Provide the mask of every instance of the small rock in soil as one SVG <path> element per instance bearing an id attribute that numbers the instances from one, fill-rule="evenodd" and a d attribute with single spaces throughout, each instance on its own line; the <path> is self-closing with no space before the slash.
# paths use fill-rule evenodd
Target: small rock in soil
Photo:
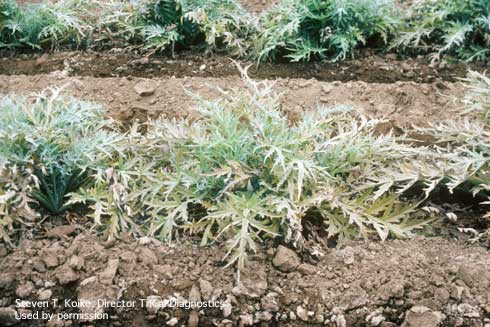
<path id="1" fill-rule="evenodd" d="M 404 321 L 401 327 L 422 327 L 420 326 L 429 327 L 437 327 L 442 321 L 442 314 L 438 312 L 434 312 L 428 308 L 423 306 L 413 306 L 410 310 L 406 312 L 406 316 Z"/>
<path id="2" fill-rule="evenodd" d="M 99 281 L 104 284 L 108 285 L 112 284 L 112 282 L 116 274 L 117 270 L 119 266 L 119 259 L 110 259 L 105 270 L 99 274 Z"/>
<path id="3" fill-rule="evenodd" d="M 51 299 L 52 293 L 52 291 L 50 290 L 40 290 L 39 292 L 38 290 L 38 295 L 37 299 L 41 301 L 43 301 Z"/>
<path id="4" fill-rule="evenodd" d="M 465 282 L 465 284 L 471 287 L 477 287 L 488 288 L 490 281 L 490 272 L 486 269 L 482 268 L 478 268 L 466 265 L 461 265 L 459 269 L 457 274 L 459 278 Z"/>
<path id="5" fill-rule="evenodd" d="M 56 286 L 56 283 L 52 281 L 45 281 L 44 283 L 44 287 L 46 288 L 50 288 Z"/>
<path id="6" fill-rule="evenodd" d="M 335 322 L 337 327 L 347 327 L 346 320 L 343 314 L 340 314 L 335 317 Z"/>
<path id="7" fill-rule="evenodd" d="M 301 263 L 299 258 L 297 254 L 292 250 L 284 246 L 280 245 L 277 249 L 276 253 L 273 259 L 273 265 L 281 271 L 284 272 L 290 272 L 295 270 Z"/>
<path id="8" fill-rule="evenodd" d="M 197 302 L 201 301 L 201 295 L 199 289 L 196 285 L 193 285 L 189 293 L 189 301 L 192 302 Z"/>
<path id="9" fill-rule="evenodd" d="M 14 309 L 10 308 L 0 308 L 0 326 L 13 326 L 18 323 L 18 322 L 16 318 L 16 312 Z"/>
<path id="10" fill-rule="evenodd" d="M 14 275 L 9 273 L 2 273 L 4 274 L 0 274 L 0 289 L 10 289 L 15 279 Z"/>
<path id="11" fill-rule="evenodd" d="M 212 296 L 213 292 L 213 288 L 210 282 L 206 280 L 202 279 L 199 281 L 200 287 L 200 292 L 204 300 L 210 300 Z"/>
<path id="12" fill-rule="evenodd" d="M 117 287 L 112 285 L 110 286 L 99 283 L 97 276 L 91 276 L 81 281 L 78 288 L 78 298 L 83 302 L 88 303 L 88 305 L 85 305 L 78 309 L 81 311 L 79 312 L 89 317 L 84 321 L 91 321 L 91 316 L 95 316 L 104 313 L 105 309 L 104 307 L 97 304 L 99 300 L 103 300 L 109 302 L 117 300 L 121 290 Z"/>
<path id="13" fill-rule="evenodd" d="M 403 281 L 399 280 L 393 280 L 386 284 L 382 285 L 378 291 L 378 297 L 382 300 L 387 301 L 391 298 L 396 298 L 398 299 L 403 297 L 404 293 L 404 285 Z"/>
<path id="14" fill-rule="evenodd" d="M 267 273 L 263 270 L 259 268 L 254 270 L 252 266 L 251 269 L 246 273 L 242 273 L 241 278 L 241 282 L 239 286 L 232 289 L 232 291 L 235 296 L 244 296 L 249 298 L 256 299 L 261 298 L 265 293 L 268 287 L 267 277 Z"/>
<path id="15" fill-rule="evenodd" d="M 240 325 L 238 326 L 252 326 L 254 320 L 252 315 L 251 314 L 248 314 L 244 315 L 240 315 Z"/>
<path id="16" fill-rule="evenodd" d="M 199 325 L 199 313 L 195 310 L 193 310 L 189 315 L 188 326 L 191 327 L 198 327 Z"/>
<path id="17" fill-rule="evenodd" d="M 354 251 L 352 247 L 351 247 L 348 246 L 343 249 L 337 252 L 337 256 L 342 260 L 344 264 L 348 265 L 352 265 L 355 261 L 355 255 Z"/>
<path id="18" fill-rule="evenodd" d="M 194 283 L 190 278 L 183 278 L 185 279 L 178 280 L 174 285 L 175 289 L 179 291 L 181 291 L 192 287 Z"/>
<path id="19" fill-rule="evenodd" d="M 230 300 L 228 300 L 224 302 L 221 308 L 222 310 L 223 317 L 227 318 L 228 317 L 231 315 L 232 311 L 232 306 Z"/>
<path id="20" fill-rule="evenodd" d="M 47 53 L 44 54 L 38 58 L 37 58 L 35 63 L 37 67 L 38 66 L 41 66 L 45 64 L 47 63 L 45 62 L 47 62 L 49 58 L 49 54 Z"/>
<path id="21" fill-rule="evenodd" d="M 273 317 L 271 313 L 263 311 L 262 311 L 255 313 L 255 318 L 260 321 L 270 321 L 272 318 Z"/>
<path id="22" fill-rule="evenodd" d="M 119 256 L 122 261 L 127 262 L 135 262 L 137 259 L 137 257 L 135 253 L 131 251 L 123 251 Z"/>
<path id="23" fill-rule="evenodd" d="M 70 258 L 68 265 L 72 268 L 76 270 L 81 270 L 83 267 L 85 263 L 83 258 L 79 256 L 75 255 Z"/>
<path id="24" fill-rule="evenodd" d="M 319 271 L 318 270 L 315 266 L 314 266 L 310 264 L 303 263 L 296 269 L 300 272 L 305 275 L 312 275 Z"/>
<path id="25" fill-rule="evenodd" d="M 450 287 L 450 297 L 458 301 L 462 300 L 462 296 L 465 291 L 465 287 L 456 285 L 457 284 L 452 284 Z"/>
<path id="26" fill-rule="evenodd" d="M 324 86 L 323 84 L 321 88 L 323 93 L 325 94 L 329 94 L 332 90 L 333 89 L 332 85 L 328 84 L 325 84 Z"/>
<path id="27" fill-rule="evenodd" d="M 130 65 L 134 65 L 132 66 L 139 65 L 144 65 L 149 64 L 150 61 L 148 57 L 142 57 L 144 58 L 135 59 L 130 61 L 129 64 Z"/>
<path id="28" fill-rule="evenodd" d="M 34 286 L 32 282 L 29 281 L 25 283 L 20 285 L 16 288 L 15 294 L 20 298 L 26 298 L 31 295 L 34 289 Z"/>
<path id="29" fill-rule="evenodd" d="M 148 265 L 158 264 L 158 258 L 153 251 L 148 248 L 144 247 L 140 249 L 138 259 L 141 262 Z"/>
<path id="30" fill-rule="evenodd" d="M 61 239 L 73 234 L 76 230 L 74 226 L 68 225 L 61 225 L 63 226 L 59 226 L 52 228 L 46 232 L 46 236 L 50 238 L 57 238 Z"/>
<path id="31" fill-rule="evenodd" d="M 146 300 L 146 309 L 149 314 L 156 314 L 159 310 L 159 304 L 162 300 L 160 296 L 151 295 L 153 296 L 148 296 Z"/>
<path id="32" fill-rule="evenodd" d="M 304 321 L 308 321 L 308 315 L 307 310 L 302 307 L 303 306 L 298 306 L 296 310 L 296 314 L 300 319 Z"/>
<path id="33" fill-rule="evenodd" d="M 406 72 L 411 70 L 412 68 L 408 63 L 404 62 L 401 63 L 401 68 Z"/>
<path id="34" fill-rule="evenodd" d="M 457 311 L 465 317 L 472 318 L 478 318 L 480 317 L 479 310 L 471 305 L 466 303 L 461 303 L 463 304 L 459 304 L 457 308 Z"/>
<path id="35" fill-rule="evenodd" d="M 152 243 L 152 239 L 146 236 L 142 237 L 138 239 L 138 244 L 141 245 L 148 245 Z"/>
<path id="36" fill-rule="evenodd" d="M 386 319 L 381 315 L 376 316 L 372 317 L 370 321 L 370 325 L 374 327 L 378 326 Z"/>
<path id="37" fill-rule="evenodd" d="M 58 319 L 58 317 L 54 316 L 46 325 L 46 327 L 63 327 L 65 326 L 65 322 L 64 324 L 63 320 Z M 72 326 L 67 324 L 66 326 Z"/>
<path id="38" fill-rule="evenodd" d="M 441 287 L 434 290 L 434 300 L 443 305 L 449 301 L 450 296 L 449 292 L 445 288 Z"/>
<path id="39" fill-rule="evenodd" d="M 59 264 L 58 258 L 56 252 L 49 249 L 46 249 L 41 255 L 41 257 L 44 263 L 47 268 L 54 268 L 58 266 Z"/>
<path id="40" fill-rule="evenodd" d="M 79 278 L 78 274 L 70 267 L 66 265 L 64 265 L 56 272 L 56 276 L 58 280 L 61 285 L 65 285 L 78 280 Z"/>
<path id="41" fill-rule="evenodd" d="M 369 297 L 367 293 L 363 288 L 359 287 L 353 287 L 353 288 L 346 290 L 343 297 L 340 301 L 341 306 L 346 310 L 351 310 L 362 307 L 368 304 L 369 300 Z"/>
<path id="42" fill-rule="evenodd" d="M 46 271 L 46 268 L 43 262 L 40 258 L 37 257 L 32 259 L 32 265 L 34 270 L 42 273 Z"/>
<path id="43" fill-rule="evenodd" d="M 279 306 L 276 299 L 276 293 L 273 293 L 271 292 L 261 299 L 261 306 L 263 310 L 270 312 L 275 312 L 279 311 Z"/>
<path id="44" fill-rule="evenodd" d="M 141 96 L 149 96 L 155 93 L 156 88 L 154 84 L 152 82 L 148 81 L 141 81 L 134 86 L 134 89 L 137 94 Z"/>
<path id="45" fill-rule="evenodd" d="M 376 327 L 381 325 L 381 323 L 385 321 L 385 317 L 382 315 L 383 311 L 383 308 L 380 308 L 371 313 L 366 317 L 366 322 L 368 322 L 370 326 Z"/>

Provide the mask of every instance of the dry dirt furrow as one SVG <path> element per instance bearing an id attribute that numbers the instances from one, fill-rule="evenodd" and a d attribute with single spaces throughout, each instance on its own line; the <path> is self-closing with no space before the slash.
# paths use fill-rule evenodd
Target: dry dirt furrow
<path id="1" fill-rule="evenodd" d="M 0 52 L 0 74 L 11 75 L 23 74 L 28 75 L 44 74 L 62 70 L 74 76 L 113 77 L 123 76 L 144 77 L 223 77 L 238 76 L 239 72 L 235 63 L 229 58 L 222 56 L 205 56 L 191 52 L 180 52 L 173 58 L 162 56 L 152 56 L 128 52 L 121 49 L 114 49 L 109 52 L 62 52 L 47 54 L 11 54 L 2 58 Z M 286 63 L 264 63 L 259 66 L 252 62 L 241 62 L 241 66 L 250 66 L 249 73 L 253 78 L 264 79 L 287 78 L 314 78 L 321 81 L 363 81 L 371 83 L 393 83 L 399 81 L 412 81 L 420 83 L 430 83 L 438 81 L 454 81 L 465 76 L 468 69 L 483 71 L 487 68 L 480 65 L 449 64 L 445 61 L 434 65 L 424 58 L 408 58 L 404 60 L 397 59 L 396 55 L 390 54 L 382 57 L 366 51 L 355 60 L 334 63 L 330 62 Z"/>
<path id="2" fill-rule="evenodd" d="M 243 87 L 243 81 L 238 77 L 208 78 L 199 77 L 179 78 L 158 78 L 150 79 L 126 77 L 116 78 L 98 78 L 85 76 L 71 77 L 56 72 L 51 74 L 31 76 L 20 75 L 14 76 L 0 75 L 0 93 L 8 93 L 27 94 L 40 91 L 53 86 L 65 86 L 66 93 L 85 99 L 101 103 L 106 107 L 110 116 L 126 124 L 138 120 L 143 121 L 150 117 L 154 118 L 161 115 L 168 117 L 183 117 L 188 115 L 195 102 L 185 91 L 186 90 L 199 94 L 206 98 L 216 98 L 219 92 L 210 86 L 218 86 L 225 90 Z M 436 122 L 453 117 L 458 107 L 456 99 L 464 93 L 464 89 L 459 83 L 441 82 L 430 83 L 398 82 L 393 84 L 375 83 L 366 83 L 361 81 L 343 82 L 323 82 L 312 79 L 276 79 L 275 89 L 282 94 L 281 101 L 284 110 L 293 121 L 305 110 L 311 110 L 320 105 L 331 106 L 338 104 L 352 105 L 356 110 L 371 117 L 382 118 L 391 121 L 391 126 L 405 127 L 411 124 L 425 125 L 430 122 Z M 142 95 L 138 94 L 140 88 L 148 88 Z"/>

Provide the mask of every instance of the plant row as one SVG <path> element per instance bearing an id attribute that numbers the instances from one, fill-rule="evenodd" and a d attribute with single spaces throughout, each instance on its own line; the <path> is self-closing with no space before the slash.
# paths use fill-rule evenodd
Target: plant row
<path id="1" fill-rule="evenodd" d="M 50 90 L 31 99 L 12 96 L 1 97 L 0 105 L 0 238 L 9 243 L 12 235 L 38 223 L 40 215 L 60 215 L 67 211 L 90 216 L 94 227 L 113 239 L 123 232 L 152 236 L 168 242 L 191 233 L 200 236 L 203 244 L 216 242 L 227 246 L 227 263 L 243 266 L 249 253 L 255 249 L 260 240 L 276 237 L 284 242 L 302 243 L 304 222 L 321 220 L 320 226 L 329 237 L 348 238 L 377 236 L 383 240 L 389 237 L 408 237 L 433 218 L 420 208 L 430 193 L 439 188 L 467 190 L 485 204 L 490 194 L 490 129 L 488 123 L 490 108 L 490 78 L 474 73 L 470 73 L 471 91 L 465 100 L 468 110 L 479 113 L 484 119 L 466 117 L 416 131 L 434 139 L 433 145 L 421 146 L 407 136 L 381 135 L 375 131 L 379 121 L 356 115 L 347 107 L 321 108 L 307 112 L 297 121 L 291 123 L 281 111 L 278 97 L 269 83 L 251 81 L 243 72 L 248 89 L 225 93 L 220 100 L 207 101 L 196 96 L 197 112 L 192 119 L 161 119 L 134 126 L 126 132 L 119 130 L 114 122 L 105 118 L 101 106 L 60 95 L 60 90 Z"/>
<path id="2" fill-rule="evenodd" d="M 149 51 L 163 51 L 172 52 L 178 49 L 203 48 L 209 51 L 220 51 L 229 55 L 258 61 L 275 60 L 306 61 L 313 60 L 340 60 L 352 58 L 358 49 L 365 47 L 411 55 L 428 54 L 436 61 L 445 53 L 467 61 L 487 61 L 490 54 L 490 2 L 486 0 L 418 0 L 408 8 L 403 7 L 393 0 L 283 0 L 259 16 L 253 15 L 245 10 L 234 0 L 122 0 L 100 1 L 67 0 L 45 1 L 33 4 L 18 4 L 13 0 L 0 0 L 0 47 L 18 49 L 52 49 L 65 47 L 102 49 L 113 47 L 132 47 Z"/>

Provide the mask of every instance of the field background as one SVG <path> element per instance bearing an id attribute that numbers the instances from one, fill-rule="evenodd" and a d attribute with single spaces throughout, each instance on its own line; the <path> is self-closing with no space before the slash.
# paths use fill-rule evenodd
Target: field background
<path id="1" fill-rule="evenodd" d="M 475 221 L 475 214 L 462 212 L 457 222 L 440 221 L 424 231 L 424 235 L 408 240 L 366 241 L 347 241 L 340 249 L 329 243 L 314 226 L 305 247 L 321 247 L 321 255 L 313 256 L 308 252 L 297 254 L 271 239 L 261 244 L 256 254 L 250 255 L 250 264 L 237 276 L 236 270 L 223 267 L 224 248 L 216 247 L 200 247 L 198 238 L 191 238 L 170 245 L 150 238 L 135 240 L 128 234 L 110 242 L 95 236 L 84 217 L 69 216 L 70 226 L 56 220 L 34 225 L 29 239 L 13 250 L 0 242 L 0 326 L 47 326 L 51 327 L 88 326 L 326 326 L 434 327 L 441 326 L 490 327 L 490 255 L 487 248 L 467 241 L 469 236 L 458 228 L 488 228 L 488 221 Z M 185 90 L 213 99 L 219 94 L 212 86 L 218 86 L 225 91 L 245 87 L 236 65 L 229 58 L 183 51 L 172 57 L 161 55 L 146 56 L 126 51 L 104 52 L 62 51 L 47 54 L 35 53 L 9 54 L 0 58 L 0 95 L 13 93 L 27 95 L 55 86 L 64 87 L 65 93 L 102 104 L 107 110 L 107 115 L 127 128 L 134 122 L 162 116 L 169 118 L 192 117 L 195 102 Z M 367 50 L 354 60 L 338 63 L 266 63 L 259 65 L 239 60 L 242 66 L 252 65 L 249 70 L 251 78 L 274 81 L 276 90 L 281 94 L 281 108 L 294 123 L 303 112 L 321 106 L 347 104 L 368 117 L 386 119 L 377 132 L 401 134 L 413 125 L 428 126 L 454 117 L 463 107 L 461 99 L 468 89 L 459 81 L 466 76 L 468 69 L 483 71 L 489 67 L 483 64 L 441 63 L 434 64 L 424 57 L 401 59 L 394 55 L 378 55 Z M 111 321 L 86 321 L 19 322 L 12 318 L 17 309 L 12 306 L 13 299 L 73 298 L 98 299 L 172 298 L 200 300 L 222 299 L 226 304 L 223 308 L 206 310 L 109 310 Z M 252 12 L 259 13 L 276 2 L 265 0 L 240 0 Z M 432 201 L 454 203 L 454 194 L 437 194 Z"/>

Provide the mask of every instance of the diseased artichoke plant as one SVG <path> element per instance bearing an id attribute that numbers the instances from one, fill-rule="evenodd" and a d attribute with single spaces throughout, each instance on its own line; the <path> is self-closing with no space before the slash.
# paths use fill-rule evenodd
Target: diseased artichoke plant
<path id="1" fill-rule="evenodd" d="M 152 124 L 149 133 L 159 135 L 168 150 L 169 167 L 163 192 L 164 196 L 148 202 L 149 207 L 160 209 L 168 215 L 153 217 L 151 231 L 167 237 L 171 235 L 167 226 L 179 226 L 203 232 L 203 241 L 225 239 L 228 245 L 229 264 L 237 261 L 239 266 L 243 266 L 248 250 L 254 250 L 256 240 L 279 235 L 293 241 L 300 237 L 301 221 L 308 212 L 315 211 L 322 216 L 330 236 L 351 237 L 360 235 L 367 236 L 374 230 L 384 240 L 388 235 L 404 237 L 409 235 L 419 222 L 407 220 L 412 207 L 409 203 L 402 203 L 390 189 L 385 189 L 382 194 L 369 187 L 367 177 L 371 171 L 381 171 L 404 155 L 405 151 L 392 135 L 380 136 L 373 135 L 379 121 L 353 117 L 348 107 L 324 108 L 305 113 L 297 123 L 291 124 L 281 110 L 277 97 L 269 84 L 253 82 L 245 76 L 249 92 L 227 94 L 221 102 L 200 100 L 199 110 L 200 116 L 197 121 L 182 120 L 176 121 L 161 120 Z M 205 208 L 206 213 L 197 219 L 192 218 L 188 210 L 197 204 Z"/>
<path id="2" fill-rule="evenodd" d="M 435 144 L 436 151 L 446 155 L 448 162 L 446 173 L 448 177 L 447 185 L 451 191 L 458 187 L 462 186 L 470 192 L 480 201 L 481 210 L 486 212 L 481 219 L 486 220 L 486 225 L 490 225 L 490 119 L 490 80 L 487 75 L 470 71 L 465 81 L 469 89 L 468 95 L 462 100 L 467 106 L 466 113 L 477 114 L 477 118 L 470 116 L 464 116 L 452 122 L 436 125 L 430 128 L 420 130 L 437 140 Z M 490 229 L 485 232 L 475 232 L 475 240 L 485 239 L 490 243 Z"/>
<path id="3" fill-rule="evenodd" d="M 68 193 L 75 191 L 82 185 L 93 167 L 103 167 L 111 157 L 119 140 L 119 135 L 111 130 L 113 121 L 103 118 L 104 112 L 100 106 L 60 95 L 60 89 L 52 89 L 47 92 L 37 95 L 33 100 L 22 97 L 5 96 L 0 99 L 0 114 L 3 118 L 0 122 L 0 158 L 2 165 L 2 184 L 3 200 L 14 201 L 20 213 L 24 210 L 29 211 L 28 203 L 34 201 L 54 215 L 61 213 L 66 209 L 66 197 Z"/>
<path id="4" fill-rule="evenodd" d="M 177 47 L 186 48 L 193 46 L 202 46 L 208 50 L 225 50 L 233 56 L 243 56 L 247 50 L 250 34 L 256 32 L 256 19 L 246 11 L 234 0 L 137 0 L 94 1 L 66 0 L 19 4 L 12 0 L 0 1 L 0 47 L 13 48 L 32 48 L 36 49 L 78 46 L 101 48 L 105 46 L 132 46 L 152 51 L 173 50 Z"/>
<path id="5" fill-rule="evenodd" d="M 104 14 L 99 23 L 100 37 L 104 38 L 108 37 L 115 40 L 121 39 L 128 44 L 141 45 L 148 49 L 157 51 L 171 49 L 173 53 L 176 46 L 187 48 L 191 46 L 204 46 L 208 50 L 225 48 L 231 55 L 242 56 L 246 51 L 248 35 L 256 29 L 254 17 L 248 13 L 235 0 L 212 0 L 208 1 L 198 0 L 133 0 L 128 2 L 114 1 L 105 4 Z"/>
<path id="6" fill-rule="evenodd" d="M 266 12 L 260 19 L 260 26 L 259 33 L 252 43 L 252 57 L 258 61 L 262 61 L 283 56 L 292 61 L 305 61 L 324 58 L 335 61 L 354 57 L 354 49 L 363 46 L 380 46 L 387 43 L 390 36 L 394 33 L 400 22 L 394 2 L 390 0 L 336 0 L 332 1 L 312 0 L 283 0 Z"/>
<path id="7" fill-rule="evenodd" d="M 432 53 L 433 60 L 439 60 L 442 54 L 451 54 L 467 61 L 487 61 L 490 53 L 490 2 L 486 0 L 418 0 L 413 2 L 408 13 L 405 26 L 391 46 L 406 52 Z"/>
<path id="8" fill-rule="evenodd" d="M 1 178 L 0 183 L 0 234 L 6 242 L 17 223 L 28 223 L 37 216 L 32 209 L 40 205 L 53 213 L 61 212 L 74 203 L 88 204 L 95 224 L 107 232 L 109 237 L 117 237 L 125 231 L 147 234 L 170 242 L 185 233 L 195 233 L 202 237 L 202 244 L 213 242 L 226 243 L 228 265 L 244 266 L 249 253 L 255 250 L 260 240 L 277 237 L 296 244 L 302 241 L 304 220 L 311 217 L 320 218 L 329 237 L 349 238 L 377 236 L 383 240 L 389 236 L 406 237 L 413 234 L 413 230 L 428 222 L 427 215 L 417 208 L 436 188 L 467 189 L 487 205 L 490 194 L 489 180 L 490 136 L 487 122 L 468 117 L 415 130 L 419 133 L 431 136 L 435 142 L 424 147 L 409 138 L 376 133 L 378 122 L 355 114 L 347 107 L 322 108 L 304 113 L 298 121 L 292 123 L 282 111 L 278 96 L 269 82 L 253 82 L 243 70 L 245 89 L 224 91 L 220 100 L 206 100 L 194 95 L 197 103 L 196 114 L 184 119 L 158 119 L 143 126 L 135 125 L 124 134 L 113 131 L 110 120 L 103 119 L 101 107 L 60 96 L 59 91 L 37 96 L 33 103 L 21 98 L 3 97 L 0 103 L 0 112 L 4 118 L 0 123 Z M 470 111 L 486 114 L 488 110 L 488 77 L 470 72 L 471 89 L 465 100 Z M 407 190 L 424 190 L 420 197 L 407 198 Z"/>
<path id="9" fill-rule="evenodd" d="M 132 129 L 125 135 L 123 141 L 118 143 L 117 148 L 118 152 L 109 165 L 95 167 L 91 176 L 92 183 L 84 185 L 76 192 L 70 194 L 69 204 L 81 203 L 89 205 L 91 212 L 89 216 L 94 220 L 95 226 L 107 230 L 109 240 L 119 237 L 121 232 L 126 231 L 140 232 L 139 225 L 145 224 L 147 219 L 146 206 L 143 195 L 153 192 L 157 193 L 159 189 L 152 190 L 148 188 L 149 182 L 157 182 L 158 173 L 162 166 L 162 156 L 165 156 L 165 152 L 157 146 L 153 146 L 137 129 L 138 125 L 134 125 Z"/>
<path id="10" fill-rule="evenodd" d="M 93 14 L 94 10 L 93 3 L 79 0 L 72 0 L 48 1 L 40 3 L 28 3 L 20 5 L 11 0 L 2 0 L 0 4 L 0 47 L 15 48 L 21 48 L 28 47 L 38 49 L 51 47 L 51 49 L 57 48 L 63 45 L 67 46 L 74 45 L 78 46 L 89 41 L 95 22 Z"/>
<path id="11" fill-rule="evenodd" d="M 141 134 L 137 125 L 129 132 L 122 159 L 109 170 L 99 170 L 95 184 L 72 195 L 71 201 L 90 203 L 96 222 L 108 223 L 113 236 L 128 228 L 131 223 L 136 223 L 141 231 L 168 241 L 185 231 L 201 234 L 203 244 L 217 241 L 226 243 L 228 264 L 244 265 L 249 252 L 254 250 L 259 240 L 278 236 L 293 242 L 301 238 L 301 220 L 313 211 L 322 217 L 329 235 L 344 237 L 369 236 L 373 233 L 384 239 L 389 235 L 402 237 L 410 235 L 423 221 L 409 218 L 415 203 L 400 200 L 398 194 L 389 189 L 377 190 L 369 185 L 372 171 L 382 171 L 401 159 L 408 151 L 392 135 L 376 136 L 375 131 L 378 121 L 357 117 L 346 107 L 324 108 L 306 113 L 297 123 L 292 124 L 281 111 L 279 101 L 270 84 L 251 80 L 244 74 L 248 91 L 224 92 L 221 100 L 209 101 L 198 98 L 197 119 L 159 119 L 148 123 L 145 134 Z"/>
<path id="12" fill-rule="evenodd" d="M 481 116 L 485 123 L 490 123 L 490 79 L 487 75 L 483 74 L 473 71 L 469 71 L 466 79 L 464 80 L 469 90 L 466 96 L 463 100 L 466 107 L 465 113 L 475 113 Z"/>
<path id="13" fill-rule="evenodd" d="M 6 167 L 6 163 L 5 158 L 0 158 L 0 241 L 11 244 L 12 243 L 11 236 L 17 227 L 23 225 L 30 226 L 39 215 L 30 207 L 32 200 L 30 196 L 32 191 L 36 186 L 36 181 L 31 171 L 14 166 Z"/>
<path id="14" fill-rule="evenodd" d="M 489 225 L 490 211 L 490 129 L 488 118 L 490 105 L 490 83 L 487 75 L 470 71 L 465 81 L 469 89 L 467 96 L 462 100 L 466 107 L 460 116 L 455 119 L 438 123 L 422 128 L 415 128 L 415 132 L 432 140 L 429 146 L 407 148 L 408 152 L 396 163 L 383 171 L 375 171 L 369 178 L 372 182 L 371 186 L 381 191 L 393 188 L 400 194 L 416 184 L 422 184 L 426 197 L 437 188 L 447 188 L 451 193 L 457 189 L 463 192 L 470 192 L 480 203 L 480 210 L 487 213 L 481 217 Z M 483 233 L 475 232 L 475 239 L 485 238 L 490 241 L 489 232 Z"/>
<path id="15" fill-rule="evenodd" d="M 433 137 L 434 143 L 423 146 L 406 136 L 381 135 L 375 131 L 380 122 L 353 113 L 348 107 L 320 108 L 304 113 L 298 121 L 292 123 L 282 111 L 279 99 L 271 83 L 251 81 L 243 69 L 245 89 L 224 91 L 220 100 L 206 100 L 194 95 L 197 105 L 196 114 L 184 119 L 156 119 L 143 126 L 135 125 L 125 134 L 118 132 L 99 106 L 60 95 L 60 89 L 37 95 L 32 101 L 26 98 L 3 96 L 0 102 L 0 238 L 9 243 L 12 232 L 21 224 L 30 224 L 38 214 L 34 211 L 40 206 L 54 214 L 61 213 L 74 203 L 88 203 L 95 226 L 101 226 L 112 238 L 124 231 L 144 233 L 169 242 L 187 232 L 201 235 L 202 244 L 217 242 L 226 244 L 228 265 L 244 266 L 249 253 L 255 250 L 260 240 L 276 237 L 288 242 L 299 243 L 302 239 L 303 221 L 311 217 L 320 218 L 330 237 L 348 238 L 377 236 L 383 240 L 389 236 L 406 237 L 428 220 L 422 211 L 414 211 L 436 188 L 445 187 L 452 191 L 457 188 L 469 190 L 486 206 L 490 196 L 490 132 L 488 124 L 489 85 L 487 76 L 473 72 L 469 73 L 470 91 L 464 100 L 469 110 L 483 117 L 482 121 L 469 116 L 423 128 L 415 128 L 416 132 Z M 407 198 L 407 190 L 423 189 L 425 196 Z"/>

